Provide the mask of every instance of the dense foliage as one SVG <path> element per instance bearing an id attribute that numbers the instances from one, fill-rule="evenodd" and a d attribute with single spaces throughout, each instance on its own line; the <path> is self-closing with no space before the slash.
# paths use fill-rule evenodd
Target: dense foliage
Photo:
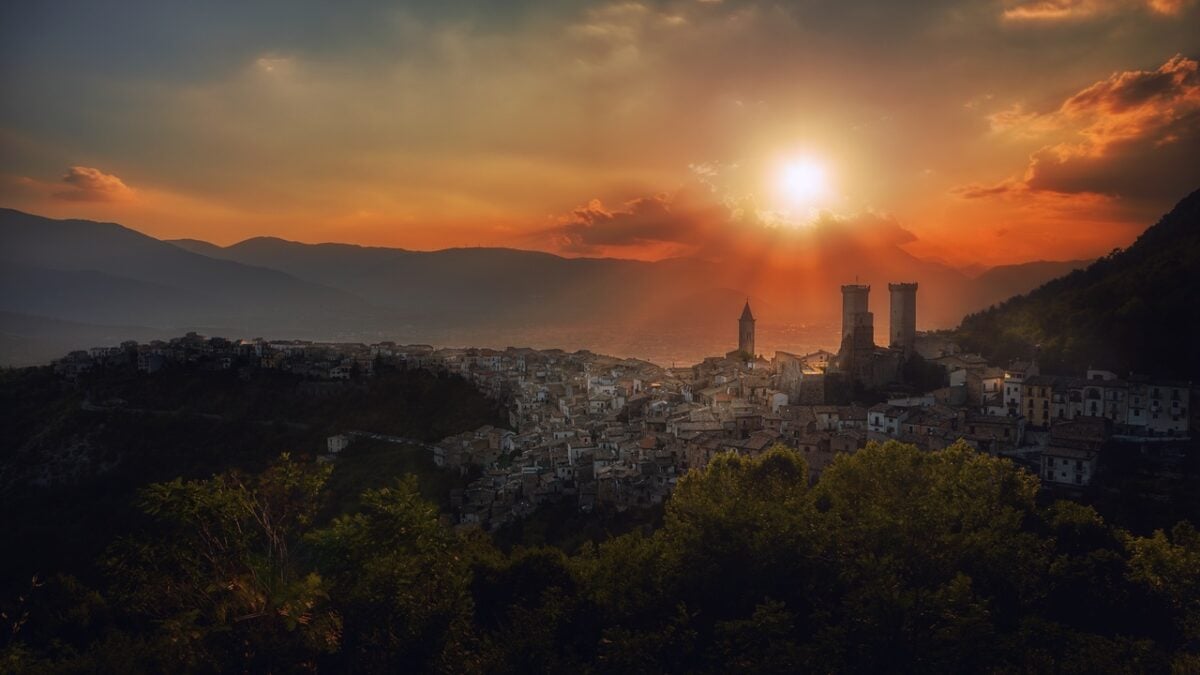
<path id="1" fill-rule="evenodd" d="M 481 532 L 450 530 L 410 478 L 364 493 L 356 510 L 325 522 L 319 520 L 329 468 L 284 455 L 257 476 L 230 471 L 205 480 L 163 482 L 141 490 L 139 504 L 148 524 L 106 549 L 104 581 L 93 590 L 68 577 L 38 578 L 17 598 L 5 598 L 0 667 L 27 672 L 168 671 L 528 672 L 796 671 L 997 672 L 1195 671 L 1200 665 L 1200 536 L 1189 523 L 1142 538 L 1109 526 L 1089 507 L 1064 502 L 1038 507 L 1036 478 L 1005 461 L 960 445 L 930 453 L 893 442 L 840 456 L 810 488 L 805 462 L 793 451 L 778 446 L 756 460 L 727 454 L 681 479 L 658 530 L 625 534 L 569 556 L 555 548 L 519 548 L 504 554 Z"/>
<path id="2" fill-rule="evenodd" d="M 966 349 L 979 352 L 994 362 L 1031 357 L 1037 347 L 1045 370 L 1056 372 L 1080 372 L 1091 366 L 1168 378 L 1200 380 L 1200 274 L 1200 191 L 1190 194 L 1126 250 L 1118 250 L 1087 267 L 1048 283 L 1029 293 L 965 318 L 956 335 Z"/>
<path id="3" fill-rule="evenodd" d="M 182 367 L 148 375 L 126 366 L 99 368 L 70 383 L 47 367 L 0 371 L 0 509 L 3 515 L 0 544 L 0 597 L 19 594 L 13 583 L 27 583 L 31 575 L 68 573 L 91 585 L 101 580 L 97 562 L 114 538 L 147 526 L 148 517 L 139 506 L 138 491 L 152 483 L 206 478 L 235 469 L 257 475 L 284 451 L 307 459 L 325 451 L 327 435 L 357 429 L 429 441 L 487 424 L 504 424 L 502 409 L 463 378 L 417 370 L 380 369 L 371 381 L 319 382 L 264 370 L 244 379 L 235 372 Z M 325 519 L 356 507 L 363 489 L 386 486 L 399 475 L 417 474 L 422 496 L 447 506 L 451 488 L 463 486 L 466 478 L 437 471 L 427 450 L 405 445 L 360 438 L 345 452 L 325 487 L 329 497 L 320 515 Z"/>

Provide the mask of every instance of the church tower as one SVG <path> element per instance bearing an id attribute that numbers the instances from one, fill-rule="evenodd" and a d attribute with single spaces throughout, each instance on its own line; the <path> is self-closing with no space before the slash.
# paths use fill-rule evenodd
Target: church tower
<path id="1" fill-rule="evenodd" d="M 756 355 L 755 348 L 755 320 L 747 300 L 739 321 L 739 337 L 738 350 L 750 355 L 752 358 Z"/>

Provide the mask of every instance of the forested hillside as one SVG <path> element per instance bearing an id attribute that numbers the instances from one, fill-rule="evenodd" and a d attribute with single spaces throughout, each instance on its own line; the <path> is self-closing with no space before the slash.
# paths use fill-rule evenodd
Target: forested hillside
<path id="1" fill-rule="evenodd" d="M 893 442 L 839 457 L 810 488 L 805 463 L 794 451 L 779 447 L 754 460 L 726 454 L 683 479 L 668 504 L 663 526 L 651 534 L 629 533 L 570 556 L 555 548 L 518 548 L 505 555 L 481 531 L 454 531 L 440 522 L 437 508 L 420 497 L 413 479 L 363 493 L 358 509 L 327 522 L 317 517 L 328 496 L 329 467 L 284 456 L 258 474 L 226 472 L 207 480 L 162 482 L 141 489 L 137 506 L 145 525 L 108 545 L 99 561 L 104 574 L 91 586 L 67 576 L 37 577 L 3 602 L 6 629 L 0 632 L 0 669 L 21 672 L 849 672 L 1196 672 L 1200 619 L 1200 534 L 1187 523 L 1143 537 L 1110 526 L 1091 508 L 1068 502 L 1038 507 L 1036 478 L 1005 461 L 960 445 L 930 453 Z"/>
<path id="2" fill-rule="evenodd" d="M 1130 371 L 1163 378 L 1200 380 L 1200 190 L 1188 196 L 1125 250 L 1116 251 L 1088 266 L 992 308 L 966 317 L 957 332 L 962 345 L 998 363 L 1016 357 L 1029 358 L 1039 346 L 1043 370 L 1079 372 L 1091 365 L 1124 374 Z"/>
<path id="3" fill-rule="evenodd" d="M 235 372 L 180 367 L 146 375 L 129 366 L 95 368 L 71 383 L 46 368 L 0 370 L 0 503 L 4 506 L 0 535 L 0 598 L 17 595 L 14 585 L 27 584 L 30 576 L 68 573 L 91 581 L 99 577 L 98 559 L 112 541 L 147 525 L 139 510 L 138 491 L 152 483 L 176 479 L 202 479 L 233 470 L 256 474 L 285 452 L 304 462 L 325 451 L 326 436 L 354 429 L 430 441 L 486 424 L 503 425 L 506 420 L 500 407 L 462 378 L 423 371 L 381 368 L 371 380 L 350 382 L 315 382 L 284 373 L 263 372 L 244 380 Z M 361 490 L 409 473 L 422 475 L 425 496 L 432 498 L 446 491 L 448 478 L 435 470 L 429 452 L 421 447 L 361 440 L 345 452 L 332 479 L 334 505 L 355 503 Z"/>

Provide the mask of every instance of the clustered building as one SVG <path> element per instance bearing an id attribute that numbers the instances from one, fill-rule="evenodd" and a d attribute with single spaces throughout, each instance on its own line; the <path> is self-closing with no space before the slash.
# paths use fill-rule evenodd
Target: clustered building
<path id="1" fill-rule="evenodd" d="M 508 430 L 489 426 L 450 437 L 428 447 L 437 466 L 461 472 L 480 471 L 478 478 L 452 495 L 458 523 L 494 528 L 524 516 L 545 504 L 567 502 L 585 511 L 603 507 L 623 510 L 661 503 L 686 471 L 703 467 L 721 452 L 755 456 L 780 443 L 804 455 L 814 479 L 841 453 L 853 453 L 871 441 L 900 440 L 932 451 L 962 440 L 982 451 L 1010 456 L 1032 468 L 1048 483 L 1081 487 L 1091 483 L 1103 451 L 1114 442 L 1149 444 L 1185 439 L 1195 423 L 1189 400 L 1196 394 L 1189 383 L 1123 379 L 1107 371 L 1091 370 L 1083 378 L 1042 375 L 1035 362 L 1016 362 L 1000 368 L 975 355 L 965 354 L 944 337 L 916 333 L 916 283 L 890 283 L 889 346 L 875 346 L 868 285 L 843 285 L 842 341 L 838 354 L 822 351 L 801 355 L 778 351 L 771 360 L 755 353 L 755 320 L 748 301 L 738 321 L 738 349 L 688 367 L 663 368 L 645 361 L 604 356 L 587 351 L 454 349 L 386 342 L 373 345 L 207 338 L 192 333 L 176 339 L 72 353 L 54 365 L 65 377 L 75 377 L 98 363 L 134 363 L 147 374 L 179 362 L 210 369 L 234 369 L 248 377 L 257 369 L 274 369 L 328 381 L 371 377 L 378 362 L 459 374 L 508 408 Z M 919 392 L 901 382 L 904 362 L 919 357 L 946 370 L 948 385 Z M 835 400 L 838 387 L 850 383 L 892 393 L 871 407 Z M 329 452 L 340 452 L 360 430 L 329 438 Z"/>

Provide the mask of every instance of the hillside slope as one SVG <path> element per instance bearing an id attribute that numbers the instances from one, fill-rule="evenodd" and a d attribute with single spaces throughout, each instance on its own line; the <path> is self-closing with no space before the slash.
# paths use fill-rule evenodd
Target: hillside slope
<path id="1" fill-rule="evenodd" d="M 1178 202 L 1175 208 L 1142 234 L 1135 243 L 1088 266 L 992 308 L 966 317 L 957 332 L 964 347 L 996 360 L 1030 356 L 1038 345 L 1044 370 L 1077 371 L 1092 366 L 1162 377 L 1200 379 L 1200 189 Z"/>

